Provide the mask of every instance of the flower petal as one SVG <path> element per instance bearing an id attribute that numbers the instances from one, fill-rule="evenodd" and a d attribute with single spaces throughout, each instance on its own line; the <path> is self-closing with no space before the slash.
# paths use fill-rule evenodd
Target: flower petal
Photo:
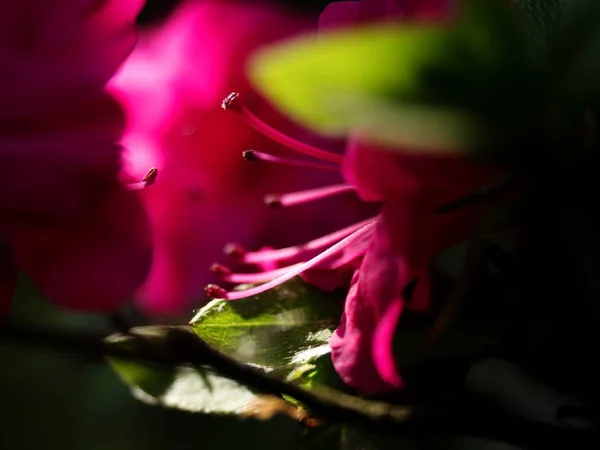
<path id="1" fill-rule="evenodd" d="M 396 325 L 405 304 L 401 297 L 403 289 L 412 277 L 402 256 L 392 252 L 384 224 L 380 222 L 374 232 L 369 249 L 362 263 L 360 270 L 356 272 L 347 298 L 341 323 L 330 341 L 333 364 L 341 378 L 348 384 L 366 393 L 376 393 L 401 388 L 402 380 L 395 370 L 392 351 L 392 340 Z"/>
<path id="2" fill-rule="evenodd" d="M 330 340 L 330 344 L 332 351 L 332 362 L 339 375 L 345 383 L 368 394 L 389 390 L 389 386 L 383 381 L 374 364 L 372 353 L 372 333 L 376 326 L 375 318 L 359 292 L 359 270 L 355 275 L 346 299 L 345 309 L 338 327 Z"/>
<path id="3" fill-rule="evenodd" d="M 63 115 L 58 111 L 51 119 L 40 121 L 27 121 L 32 130 L 20 132 L 5 123 L 0 128 L 0 138 L 2 142 L 0 149 L 0 190 L 4 193 L 0 198 L 0 209 L 3 221 L 15 219 L 58 220 L 67 218 L 71 220 L 94 206 L 96 197 L 102 198 L 116 178 L 120 167 L 121 147 L 116 144 L 123 121 L 123 116 L 117 103 L 106 94 L 100 93 L 95 96 L 88 96 L 80 107 Z"/>
<path id="4" fill-rule="evenodd" d="M 0 57 L 3 62 L 0 72 L 2 83 L 0 87 L 0 118 L 27 118 L 33 115 L 51 116 L 56 109 L 65 107 L 88 93 L 100 90 L 132 49 L 135 38 L 134 22 L 138 13 L 144 0 L 26 0 L 18 2 L 4 1 L 0 6 Z"/>
<path id="5" fill-rule="evenodd" d="M 390 385 L 400 388 L 403 388 L 403 381 L 398 371 L 393 349 L 393 341 L 397 326 L 405 305 L 401 298 L 395 298 L 387 307 L 384 313 L 378 322 L 373 334 L 372 349 L 373 358 L 376 369 L 383 380 Z"/>
<path id="6" fill-rule="evenodd" d="M 84 311 L 113 311 L 129 299 L 147 276 L 152 256 L 149 222 L 136 194 L 121 188 L 115 188 L 104 205 L 88 217 L 68 226 L 54 227 L 16 227 L 8 233 L 9 241 L 13 246 L 19 266 L 35 282 L 46 297 L 53 302 L 68 309 Z"/>

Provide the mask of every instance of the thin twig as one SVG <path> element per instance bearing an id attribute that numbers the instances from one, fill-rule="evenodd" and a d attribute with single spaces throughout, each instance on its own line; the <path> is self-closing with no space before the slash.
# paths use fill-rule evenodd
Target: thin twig
<path id="1" fill-rule="evenodd" d="M 329 388 L 319 387 L 310 391 L 270 376 L 259 369 L 237 362 L 209 346 L 185 327 L 153 327 L 163 333 L 154 333 L 161 338 L 153 342 L 139 333 L 121 336 L 122 345 L 115 345 L 115 341 L 105 340 L 101 337 L 45 330 L 25 325 L 5 324 L 0 327 L 0 339 L 41 347 L 51 348 L 95 361 L 102 361 L 106 356 L 171 365 L 211 366 L 223 375 L 259 391 L 276 395 L 283 394 L 293 397 L 304 404 L 317 416 L 334 421 L 352 422 L 369 427 L 383 427 L 394 431 L 421 435 L 435 433 L 451 435 L 474 435 L 520 445 L 526 448 L 546 448 L 549 444 L 574 446 L 585 449 L 590 443 L 597 446 L 598 438 L 593 431 L 562 428 L 531 422 L 500 413 L 482 414 L 478 411 L 460 411 L 459 415 L 455 409 L 420 408 L 396 405 L 353 396 Z"/>

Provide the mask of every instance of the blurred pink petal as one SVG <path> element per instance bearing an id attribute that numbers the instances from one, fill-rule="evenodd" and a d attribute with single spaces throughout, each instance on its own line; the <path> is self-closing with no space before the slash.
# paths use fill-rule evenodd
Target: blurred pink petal
<path id="1" fill-rule="evenodd" d="M 134 290 L 143 282 L 148 272 L 151 259 L 151 236 L 148 222 L 136 194 L 117 186 L 110 196 L 98 209 L 79 220 L 60 227 L 19 226 L 7 234 L 13 247 L 19 267 L 32 279 L 46 297 L 56 304 L 72 310 L 98 311 L 113 310 L 129 299 Z"/>
<path id="2" fill-rule="evenodd" d="M 0 56 L 3 62 L 0 72 L 0 172 L 0 233 L 8 245 L 12 246 L 19 267 L 29 274 L 50 299 L 63 306 L 83 310 L 113 309 L 129 297 L 142 280 L 150 258 L 145 214 L 136 195 L 118 186 L 122 149 L 117 143 L 124 128 L 124 117 L 119 106 L 104 90 L 104 86 L 131 50 L 135 39 L 135 19 L 144 1 L 138 0 L 27 0 L 20 2 L 0 1 Z"/>
<path id="3" fill-rule="evenodd" d="M 28 122 L 41 116 L 53 116 L 57 110 L 67 110 L 72 102 L 79 103 L 89 94 L 100 91 L 131 50 L 135 39 L 134 22 L 144 0 L 29 0 L 17 1 L 3 0 L 0 4 L 0 58 L 4 61 L 0 70 L 2 82 L 0 86 L 0 119 L 3 125 L 23 120 Z"/>
<path id="4" fill-rule="evenodd" d="M 342 326 L 335 333 L 331 341 L 334 365 L 343 379 L 349 384 L 366 392 L 378 391 L 401 387 L 402 383 L 393 360 L 392 343 L 395 330 L 404 308 L 416 311 L 427 311 L 429 307 L 429 267 L 435 254 L 464 240 L 475 232 L 487 204 L 474 205 L 451 213 L 438 215 L 433 211 L 441 205 L 465 196 L 474 190 L 494 180 L 501 172 L 457 156 L 443 157 L 422 156 L 388 151 L 360 142 L 350 142 L 344 168 L 348 180 L 356 183 L 359 194 L 366 199 L 382 201 L 380 223 L 370 242 L 370 246 L 362 262 L 357 279 L 357 292 L 361 301 L 347 299 Z M 412 280 L 418 280 L 410 302 L 403 298 L 403 293 Z M 364 372 L 373 366 L 386 385 L 374 382 L 375 376 Z M 355 356 L 356 348 L 364 352 L 373 352 L 368 356 Z M 373 365 L 364 365 L 364 358 L 372 358 Z"/>
<path id="5" fill-rule="evenodd" d="M 0 198 L 0 209 L 4 220 L 29 220 L 64 221 L 82 214 L 94 206 L 94 200 L 100 200 L 109 185 L 117 178 L 120 167 L 120 157 L 121 147 L 116 143 L 123 120 L 119 106 L 107 95 L 100 92 L 91 94 L 97 98 L 88 97 L 89 105 L 70 105 L 75 109 L 62 117 L 57 115 L 33 128 L 30 132 L 17 132 L 14 128 L 5 129 L 0 121 L 0 137 L 2 141 L 0 173 L 0 190 L 4 193 Z"/>
<path id="6" fill-rule="evenodd" d="M 379 320 L 373 334 L 372 352 L 377 371 L 381 377 L 386 383 L 395 388 L 402 388 L 404 384 L 399 373 L 394 351 L 393 342 L 399 320 L 405 306 L 404 302 L 399 298 L 395 298 L 390 302 L 385 311 Z"/>

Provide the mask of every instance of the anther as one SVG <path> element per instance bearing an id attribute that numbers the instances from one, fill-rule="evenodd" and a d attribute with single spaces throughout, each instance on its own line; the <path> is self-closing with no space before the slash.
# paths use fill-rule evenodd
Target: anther
<path id="1" fill-rule="evenodd" d="M 144 177 L 143 176 L 142 182 L 146 184 L 146 186 L 151 186 L 155 182 L 159 172 L 157 168 L 154 167 L 150 169 L 149 170 Z"/>
<path id="2" fill-rule="evenodd" d="M 240 94 L 236 92 L 231 92 L 222 102 L 221 107 L 223 110 L 227 110 L 231 108 L 234 102 L 239 96 Z"/>
<path id="3" fill-rule="evenodd" d="M 213 284 L 209 284 L 204 288 L 206 295 L 212 298 L 221 298 L 225 299 L 227 296 L 227 291 L 221 287 L 217 285 Z"/>
<path id="4" fill-rule="evenodd" d="M 141 181 L 134 183 L 130 183 L 125 185 L 126 188 L 130 190 L 140 190 L 150 186 L 155 182 L 158 175 L 158 170 L 153 167 L 145 174 Z"/>
<path id="5" fill-rule="evenodd" d="M 231 270 L 225 266 L 221 264 L 217 263 L 213 263 L 210 267 L 210 271 L 217 275 L 217 276 L 222 277 L 227 276 L 231 274 Z"/>
<path id="6" fill-rule="evenodd" d="M 247 150 L 242 152 L 242 156 L 244 160 L 249 161 L 253 161 L 253 162 L 261 160 L 256 156 L 256 155 L 254 151 L 252 150 Z"/>

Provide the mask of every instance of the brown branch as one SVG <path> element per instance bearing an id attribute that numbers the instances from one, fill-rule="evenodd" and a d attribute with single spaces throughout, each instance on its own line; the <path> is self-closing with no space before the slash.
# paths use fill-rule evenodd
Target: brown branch
<path id="1" fill-rule="evenodd" d="M 190 364 L 197 367 L 211 366 L 221 374 L 256 390 L 275 395 L 285 394 L 294 398 L 306 405 L 316 416 L 335 421 L 352 422 L 368 427 L 422 435 L 436 433 L 452 435 L 474 435 L 512 443 L 530 448 L 545 448 L 550 444 L 571 446 L 581 444 L 598 444 L 596 432 L 585 430 L 574 430 L 550 426 L 527 421 L 495 412 L 483 414 L 478 411 L 432 408 L 408 407 L 370 400 L 346 394 L 329 388 L 319 387 L 309 391 L 271 376 L 258 369 L 238 362 L 219 352 L 197 337 L 186 327 L 144 327 L 154 331 L 149 334 L 139 329 L 131 329 L 131 334 L 115 336 L 106 340 L 102 337 L 43 330 L 24 325 L 4 324 L 0 329 L 0 338 L 19 343 L 56 349 L 94 361 L 103 361 L 106 356 L 171 365 Z"/>

